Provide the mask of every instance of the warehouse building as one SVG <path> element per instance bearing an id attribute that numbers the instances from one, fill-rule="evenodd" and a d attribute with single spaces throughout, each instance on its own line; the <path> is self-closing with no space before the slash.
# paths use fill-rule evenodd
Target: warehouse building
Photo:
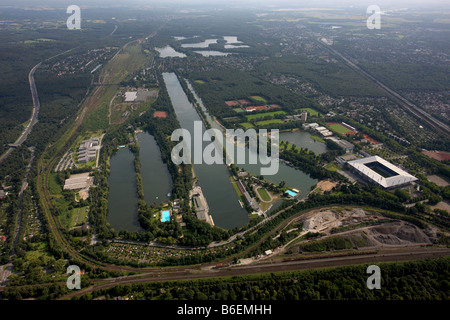
<path id="1" fill-rule="evenodd" d="M 77 174 L 71 175 L 71 177 L 70 178 L 65 180 L 64 190 L 73 190 L 84 189 L 88 189 L 92 186 L 94 181 L 94 177 L 89 176 L 89 173 L 83 173 L 81 174 Z"/>

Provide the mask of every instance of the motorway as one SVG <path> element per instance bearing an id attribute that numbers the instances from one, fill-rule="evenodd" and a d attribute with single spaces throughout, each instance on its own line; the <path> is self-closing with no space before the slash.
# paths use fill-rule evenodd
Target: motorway
<path id="1" fill-rule="evenodd" d="M 435 118 L 430 114 L 421 108 L 412 103 L 389 87 L 381 82 L 373 76 L 361 68 L 331 46 L 324 43 L 321 40 L 317 39 L 315 40 L 319 43 L 329 51 L 336 55 L 340 58 L 352 68 L 363 76 L 371 81 L 391 96 L 403 107 L 408 111 L 437 130 L 440 133 L 444 135 L 448 138 L 450 137 L 450 129 L 448 125 L 439 120 Z"/>
<path id="2" fill-rule="evenodd" d="M 0 163 L 10 155 L 15 148 L 22 145 L 27 138 L 33 127 L 37 123 L 40 109 L 40 103 L 36 86 L 34 76 L 36 69 L 40 66 L 42 62 L 40 62 L 31 69 L 28 76 L 32 98 L 33 104 L 32 114 L 28 124 L 20 136 L 3 155 L 0 156 Z"/>

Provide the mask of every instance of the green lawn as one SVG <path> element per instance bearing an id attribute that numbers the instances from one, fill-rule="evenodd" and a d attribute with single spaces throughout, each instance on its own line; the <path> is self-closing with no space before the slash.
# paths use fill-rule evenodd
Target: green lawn
<path id="1" fill-rule="evenodd" d="M 250 123 L 248 122 L 244 122 L 239 124 L 246 130 L 255 127 Z"/>
<path id="2" fill-rule="evenodd" d="M 284 123 L 284 121 L 279 119 L 272 119 L 274 120 L 269 120 L 261 121 L 257 122 L 257 124 L 258 126 L 262 126 L 271 124 L 275 124 Z"/>
<path id="3" fill-rule="evenodd" d="M 242 113 L 245 111 L 243 109 L 239 108 L 234 108 L 233 111 L 235 111 L 237 113 Z"/>
<path id="4" fill-rule="evenodd" d="M 252 100 L 266 104 L 267 102 L 268 101 L 264 98 L 260 96 L 251 96 L 250 99 L 252 99 Z"/>
<path id="5" fill-rule="evenodd" d="M 328 170 L 331 171 L 336 171 L 341 169 L 341 167 L 337 164 L 334 162 L 332 162 L 328 164 L 324 167 Z"/>
<path id="6" fill-rule="evenodd" d="M 311 138 L 316 141 L 320 142 L 325 143 L 325 140 L 318 136 L 314 135 L 312 135 Z"/>
<path id="7" fill-rule="evenodd" d="M 315 117 L 322 115 L 321 113 L 314 109 L 310 108 L 302 108 L 297 110 L 295 110 L 300 112 L 303 111 L 307 111 L 308 115 L 308 116 Z"/>
<path id="8" fill-rule="evenodd" d="M 265 117 L 272 117 L 272 118 L 276 115 L 281 114 L 283 115 L 287 113 L 284 111 L 275 111 L 273 112 L 264 113 L 254 114 L 246 115 L 247 120 L 250 121 L 256 119 L 262 119 Z"/>
<path id="9" fill-rule="evenodd" d="M 263 201 L 270 201 L 271 199 L 271 198 L 266 189 L 261 187 L 257 189 L 257 191 Z"/>

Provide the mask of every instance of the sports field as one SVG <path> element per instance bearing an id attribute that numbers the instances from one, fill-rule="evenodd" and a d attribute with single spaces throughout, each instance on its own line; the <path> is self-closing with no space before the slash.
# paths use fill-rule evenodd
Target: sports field
<path id="1" fill-rule="evenodd" d="M 329 129 L 337 133 L 342 134 L 352 134 L 355 132 L 348 128 L 338 123 L 333 123 L 327 125 Z"/>
<path id="2" fill-rule="evenodd" d="M 271 199 L 271 198 L 266 189 L 264 188 L 258 188 L 257 191 L 263 201 L 270 201 Z"/>

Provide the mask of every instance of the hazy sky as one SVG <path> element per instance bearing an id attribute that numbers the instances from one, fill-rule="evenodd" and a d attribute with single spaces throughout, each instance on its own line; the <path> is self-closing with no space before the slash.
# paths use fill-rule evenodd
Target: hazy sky
<path id="1" fill-rule="evenodd" d="M 0 6 L 11 6 L 18 7 L 22 6 L 31 7 L 58 7 L 67 6 L 73 4 L 77 5 L 102 6 L 120 5 L 127 6 L 132 6 L 160 4 L 175 4 L 180 7 L 200 4 L 217 5 L 223 5 L 240 6 L 244 5 L 253 6 L 280 6 L 291 5 L 309 7 L 318 7 L 355 6 L 367 6 L 373 4 L 380 6 L 393 7 L 414 7 L 419 6 L 424 7 L 435 6 L 442 6 L 449 7 L 450 0 L 17 0 L 13 1 L 9 0 L 0 0 Z"/>

